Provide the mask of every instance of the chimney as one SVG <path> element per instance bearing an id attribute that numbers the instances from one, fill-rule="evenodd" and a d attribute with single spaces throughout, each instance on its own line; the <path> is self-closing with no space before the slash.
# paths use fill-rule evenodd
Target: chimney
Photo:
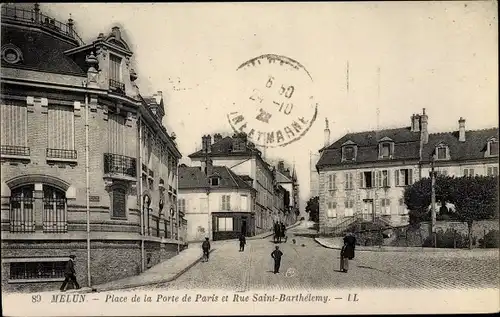
<path id="1" fill-rule="evenodd" d="M 419 132 L 421 130 L 420 123 L 420 116 L 419 114 L 415 114 L 413 118 L 413 132 Z"/>
<path id="2" fill-rule="evenodd" d="M 460 142 L 464 142 L 466 141 L 465 132 L 465 118 L 464 120 L 461 116 L 458 122 L 459 122 L 459 140 Z"/>
<path id="3" fill-rule="evenodd" d="M 208 158 L 206 161 L 206 175 L 208 176 L 213 174 L 213 162 L 211 158 Z"/>
<path id="4" fill-rule="evenodd" d="M 284 170 L 284 161 L 279 161 L 278 164 L 278 171 L 283 172 Z"/>
<path id="5" fill-rule="evenodd" d="M 162 91 L 157 91 L 157 93 L 153 94 L 153 98 L 154 97 L 157 104 L 160 105 L 162 98 Z"/>
<path id="6" fill-rule="evenodd" d="M 415 114 L 412 114 L 411 119 L 410 117 L 411 129 L 411 130 L 409 131 L 414 132 L 415 127 L 414 126 L 414 122 Z"/>
<path id="7" fill-rule="evenodd" d="M 324 147 L 326 147 L 330 145 L 330 131 L 329 127 L 328 120 L 329 119 L 325 118 L 325 122 L 324 137 Z"/>
<path id="8" fill-rule="evenodd" d="M 207 151 L 207 146 L 206 139 L 206 135 L 203 135 L 202 138 L 202 150 L 205 154 Z"/>
<path id="9" fill-rule="evenodd" d="M 112 33 L 117 40 L 120 40 L 121 39 L 121 35 L 120 28 L 117 26 L 116 26 L 112 28 Z"/>
<path id="10" fill-rule="evenodd" d="M 222 139 L 222 135 L 220 133 L 216 133 L 215 135 L 214 133 L 214 143 L 218 142 Z"/>
<path id="11" fill-rule="evenodd" d="M 425 112 L 425 108 L 423 108 L 423 113 L 420 117 L 419 115 L 421 127 L 421 139 L 424 145 L 428 143 L 429 134 L 428 131 L 428 117 L 426 113 Z"/>

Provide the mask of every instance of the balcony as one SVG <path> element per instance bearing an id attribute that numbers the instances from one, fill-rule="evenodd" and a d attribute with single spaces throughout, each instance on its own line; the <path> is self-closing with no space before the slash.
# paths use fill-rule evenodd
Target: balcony
<path id="1" fill-rule="evenodd" d="M 125 84 L 116 80 L 112 79 L 109 79 L 109 84 L 110 90 L 120 94 L 125 94 Z"/>
<path id="2" fill-rule="evenodd" d="M 77 160 L 77 151 L 75 150 L 57 149 L 51 148 L 47 148 L 46 151 L 46 157 L 47 161 L 71 162 L 76 162 Z"/>
<path id="3" fill-rule="evenodd" d="M 2 5 L 1 12 L 2 21 L 15 21 L 35 25 L 47 31 L 56 33 L 64 36 L 76 41 L 77 45 L 82 46 L 85 44 L 79 35 L 75 31 L 73 25 L 73 21 L 69 20 L 67 24 L 58 21 L 40 12 L 39 6 L 35 5 L 33 10 L 22 9 L 8 4 L 6 5 Z"/>
<path id="4" fill-rule="evenodd" d="M 3 158 L 24 159 L 29 159 L 30 155 L 30 149 L 29 147 L 21 146 L 5 145 L 1 145 L 0 148 L 0 156 Z"/>
<path id="5" fill-rule="evenodd" d="M 129 157 L 121 155 L 109 153 L 104 153 L 104 171 L 105 177 L 119 179 L 123 180 L 136 181 L 137 172 L 136 169 L 136 158 Z"/>

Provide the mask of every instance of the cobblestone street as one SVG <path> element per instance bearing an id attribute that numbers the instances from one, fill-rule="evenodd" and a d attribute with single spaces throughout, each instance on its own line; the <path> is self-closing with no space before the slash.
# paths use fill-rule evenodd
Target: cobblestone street
<path id="1" fill-rule="evenodd" d="M 173 282 L 138 288 L 133 290 L 152 290 L 167 289 L 171 290 L 194 289 L 222 289 L 234 291 L 296 289 L 364 288 L 469 288 L 498 287 L 499 282 L 498 267 L 498 250 L 492 250 L 420 252 L 382 252 L 362 251 L 356 252 L 356 258 L 350 262 L 349 274 L 339 272 L 339 251 L 322 247 L 311 238 L 295 237 L 297 243 L 293 245 L 290 238 L 287 243 L 281 243 L 280 248 L 284 254 L 279 275 L 271 273 L 273 265 L 270 254 L 275 246 L 271 239 L 249 240 L 245 252 L 239 252 L 237 242 L 228 242 L 221 245 L 213 253 L 208 263 L 200 262 Z"/>

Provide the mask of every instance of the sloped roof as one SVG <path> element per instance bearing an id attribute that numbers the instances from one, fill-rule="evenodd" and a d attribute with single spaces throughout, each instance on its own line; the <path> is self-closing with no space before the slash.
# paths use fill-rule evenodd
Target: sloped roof
<path id="1" fill-rule="evenodd" d="M 1 30 L 2 45 L 10 43 L 18 47 L 22 53 L 23 57 L 23 61 L 13 65 L 6 62 L 2 59 L 1 63 L 2 67 L 19 68 L 44 72 L 48 72 L 62 74 L 70 74 L 80 76 L 86 76 L 86 73 L 69 57 L 64 54 L 64 51 L 77 47 L 77 46 L 60 39 L 54 36 L 32 29 L 26 29 L 6 25 L 2 25 Z"/>
<path id="2" fill-rule="evenodd" d="M 329 165 L 346 164 L 354 164 L 369 162 L 382 161 L 378 156 L 378 146 L 380 141 L 390 139 L 394 142 L 394 154 L 392 160 L 400 160 L 419 159 L 420 155 L 420 132 L 412 132 L 408 126 L 404 128 L 389 129 L 377 131 L 369 131 L 346 134 L 331 145 L 325 148 L 316 166 L 318 168 Z M 350 162 L 341 162 L 341 147 L 346 144 L 357 144 L 357 154 L 356 161 Z"/>
<path id="3" fill-rule="evenodd" d="M 244 151 L 237 151 L 233 152 L 232 149 L 233 141 L 232 143 L 233 138 L 228 136 L 223 138 L 217 142 L 213 143 L 211 147 L 211 151 L 210 156 L 216 157 L 217 156 L 251 156 L 254 154 L 260 153 L 259 149 L 247 147 L 246 146 Z M 200 150 L 187 156 L 190 158 L 201 158 L 205 156 L 204 150 Z"/>
<path id="4" fill-rule="evenodd" d="M 469 130 L 465 132 L 465 142 L 459 142 L 459 131 L 429 134 L 429 138 L 428 143 L 423 146 L 422 155 L 422 161 L 429 162 L 430 158 L 434 151 L 436 146 L 442 143 L 449 147 L 450 160 L 468 160 L 484 158 L 488 140 L 492 137 L 496 137 L 498 141 L 498 128 L 489 128 L 491 129 L 475 130 Z"/>
<path id="5" fill-rule="evenodd" d="M 197 189 L 206 188 L 209 183 L 208 179 L 200 167 L 179 167 L 179 189 Z M 219 186 L 211 186 L 211 188 L 228 189 L 238 189 L 255 190 L 250 186 L 244 180 L 225 166 L 213 166 L 213 175 L 219 177 Z"/>
<path id="6" fill-rule="evenodd" d="M 291 183 L 292 181 L 291 176 L 288 175 L 288 176 L 278 170 L 276 174 L 276 181 L 279 183 Z"/>

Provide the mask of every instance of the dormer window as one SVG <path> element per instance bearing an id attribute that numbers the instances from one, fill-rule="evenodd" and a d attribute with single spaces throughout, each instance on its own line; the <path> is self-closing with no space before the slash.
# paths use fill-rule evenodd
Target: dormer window
<path id="1" fill-rule="evenodd" d="M 383 137 L 379 142 L 379 155 L 378 155 L 380 159 L 388 159 L 393 157 L 394 149 L 394 141 L 387 137 Z"/>
<path id="2" fill-rule="evenodd" d="M 218 186 L 220 185 L 220 181 L 219 176 L 214 176 L 210 177 L 210 185 L 213 186 Z"/>
<path id="3" fill-rule="evenodd" d="M 342 145 L 342 161 L 356 161 L 357 147 L 355 143 L 351 141 L 348 141 Z"/>
<path id="4" fill-rule="evenodd" d="M 487 150 L 488 156 L 498 156 L 498 141 L 496 138 L 492 138 L 488 141 Z"/>
<path id="5" fill-rule="evenodd" d="M 435 149 L 434 155 L 436 160 L 445 160 L 449 159 L 449 147 L 443 144 L 439 144 Z"/>

